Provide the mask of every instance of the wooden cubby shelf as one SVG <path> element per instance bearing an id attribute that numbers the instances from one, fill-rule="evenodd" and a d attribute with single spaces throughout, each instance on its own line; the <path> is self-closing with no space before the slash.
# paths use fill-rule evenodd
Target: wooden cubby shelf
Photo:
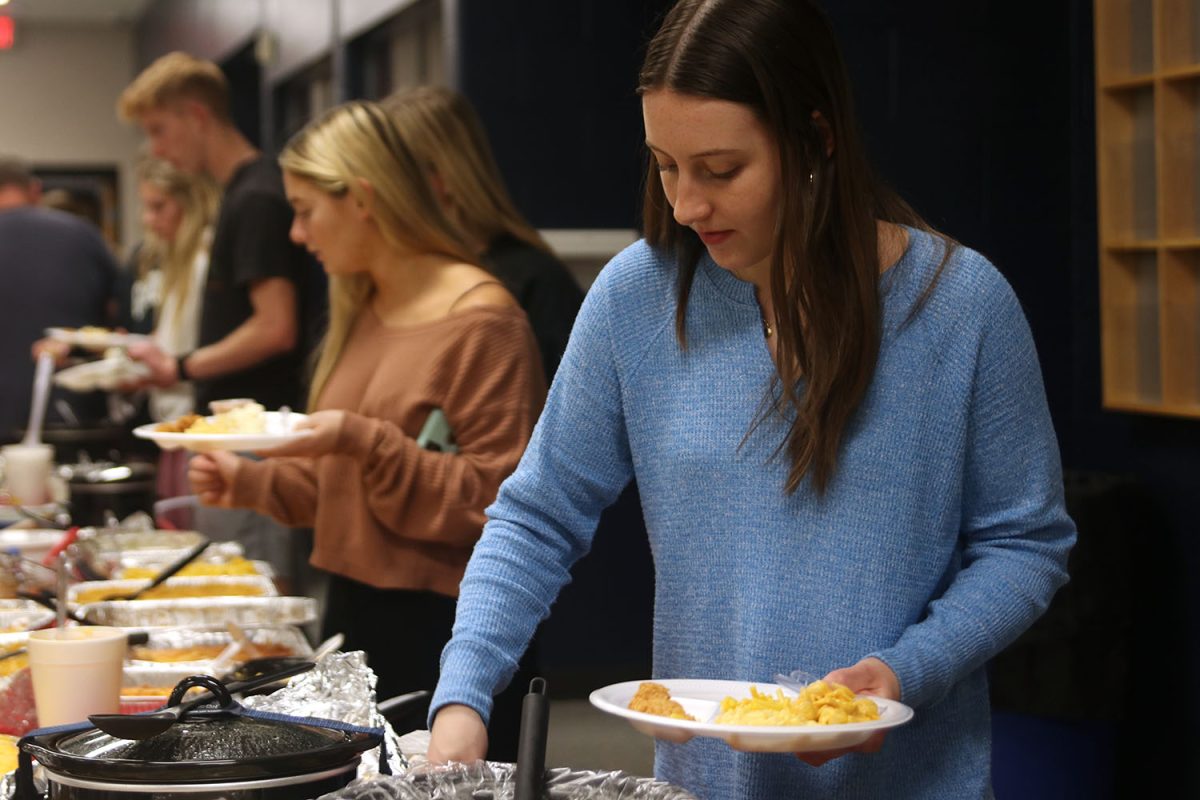
<path id="1" fill-rule="evenodd" d="M 1200 418 L 1200 0 L 1095 0 L 1098 193 L 1103 404 L 1108 409 L 1134 413 Z"/>

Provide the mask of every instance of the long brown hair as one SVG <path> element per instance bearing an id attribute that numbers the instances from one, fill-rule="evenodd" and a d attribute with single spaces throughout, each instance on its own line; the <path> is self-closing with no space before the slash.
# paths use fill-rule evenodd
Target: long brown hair
<path id="1" fill-rule="evenodd" d="M 384 99 L 381 104 L 423 165 L 437 175 L 447 191 L 455 220 L 471 237 L 485 248 L 499 235 L 507 234 L 545 252 L 552 252 L 543 237 L 520 214 L 508 193 L 482 124 L 467 99 L 460 93 L 446 87 L 422 86 L 397 92 Z"/>
<path id="2" fill-rule="evenodd" d="M 792 494 L 810 471 L 817 491 L 824 492 L 833 477 L 842 435 L 873 380 L 881 341 L 880 261 L 876 221 L 882 220 L 930 230 L 917 213 L 874 176 L 856 127 L 847 72 L 829 22 L 815 4 L 806 0 L 680 0 L 670 11 L 648 47 L 639 79 L 639 95 L 659 90 L 738 103 L 751 108 L 777 144 L 782 185 L 770 271 L 770 288 L 774 303 L 778 374 L 769 387 L 758 422 L 773 412 L 792 417 L 784 443 L 791 462 L 785 491 Z M 687 301 L 703 246 L 696 233 L 675 221 L 653 162 L 648 165 L 644 202 L 644 231 L 647 242 L 676 256 L 679 271 L 676 333 L 684 348 Z M 827 155 L 828 134 L 834 145 Z"/>

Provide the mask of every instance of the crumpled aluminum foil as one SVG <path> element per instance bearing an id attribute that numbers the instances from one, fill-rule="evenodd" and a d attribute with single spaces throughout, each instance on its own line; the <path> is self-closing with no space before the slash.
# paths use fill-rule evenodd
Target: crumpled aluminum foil
<path id="1" fill-rule="evenodd" d="M 436 768 L 414 770 L 405 775 L 387 776 L 378 775 L 358 780 L 339 790 L 322 796 L 319 800 L 512 800 L 515 793 L 515 765 L 491 762 L 477 762 L 469 765 L 454 764 Z M 680 788 L 654 779 L 636 777 L 620 772 L 597 772 L 555 768 L 546 771 L 546 790 L 543 796 L 549 800 L 696 800 L 695 796 Z"/>
<path id="2" fill-rule="evenodd" d="M 270 694 L 247 697 L 241 703 L 247 708 L 295 716 L 324 718 L 364 727 L 384 727 L 388 756 L 388 763 L 394 773 L 398 774 L 408 770 L 408 763 L 402 753 L 395 732 L 376 707 L 376 674 L 366 665 L 366 657 L 362 650 L 331 654 L 323 659 L 310 671 L 293 678 L 286 687 Z M 357 775 L 361 778 L 379 773 L 379 753 L 377 749 L 363 753 Z"/>

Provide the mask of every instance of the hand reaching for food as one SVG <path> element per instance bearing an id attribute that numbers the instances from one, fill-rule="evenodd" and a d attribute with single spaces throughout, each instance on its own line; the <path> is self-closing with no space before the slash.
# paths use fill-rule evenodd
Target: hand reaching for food
<path id="1" fill-rule="evenodd" d="M 190 462 L 188 468 L 188 477 L 195 492 L 204 505 L 226 508 L 233 508 L 233 486 L 242 458 L 227 452 L 214 452 L 195 456 Z"/>
<path id="2" fill-rule="evenodd" d="M 162 350 L 155 344 L 149 341 L 135 342 L 128 347 L 127 351 L 131 359 L 144 363 L 151 371 L 150 377 L 143 383 L 160 387 L 170 387 L 179 381 L 179 371 L 176 359 Z"/>

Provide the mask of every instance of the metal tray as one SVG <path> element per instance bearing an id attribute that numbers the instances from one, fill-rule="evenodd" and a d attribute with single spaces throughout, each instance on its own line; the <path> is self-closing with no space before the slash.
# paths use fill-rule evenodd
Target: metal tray
<path id="1" fill-rule="evenodd" d="M 121 567 L 124 560 L 135 559 L 164 564 L 171 563 L 208 538 L 196 531 L 132 530 L 100 529 L 81 533 L 79 539 L 71 545 L 70 551 L 90 575 L 102 578 L 115 574 Z"/>
<path id="2" fill-rule="evenodd" d="M 0 551 L 7 552 L 15 551 L 21 557 L 39 561 L 63 539 L 66 534 L 63 530 L 47 529 L 23 529 L 5 528 L 0 531 Z"/>
<path id="3" fill-rule="evenodd" d="M 150 665 L 188 668 L 200 673 L 211 674 L 207 669 L 212 663 L 212 658 L 170 662 L 157 661 L 152 658 L 138 658 L 137 655 L 158 650 L 174 650 L 191 647 L 210 646 L 222 649 L 234 640 L 228 631 L 201 631 L 179 628 L 152 631 L 146 644 L 130 648 L 131 657 L 128 663 L 133 666 Z M 279 646 L 288 650 L 278 655 L 307 657 L 313 655 L 312 647 L 299 629 L 290 625 L 246 629 L 245 634 L 251 644 Z M 256 656 L 243 650 L 237 657 L 236 662 L 240 663 Z"/>
<path id="4" fill-rule="evenodd" d="M 133 551 L 121 556 L 114 568 L 114 572 L 105 578 L 117 580 L 137 580 L 122 573 L 130 569 L 147 569 L 156 573 L 174 563 L 175 557 L 166 560 L 153 551 L 148 553 Z M 214 542 L 192 563 L 223 566 L 236 558 L 245 558 L 241 544 L 236 542 Z M 257 560 L 249 560 L 256 574 L 271 578 L 275 577 L 274 569 L 268 562 Z M 238 577 L 238 575 L 214 575 L 209 577 Z M 200 576 L 182 575 L 179 577 L 204 577 Z M 181 557 L 184 552 L 180 552 L 176 557 Z"/>
<path id="5" fill-rule="evenodd" d="M 0 634 L 6 634 L 37 629 L 51 624 L 55 618 L 54 612 L 32 601 L 23 599 L 0 599 Z"/>
<path id="6" fill-rule="evenodd" d="M 272 580 L 263 576 L 247 576 L 177 577 L 167 579 L 162 585 L 168 590 L 193 591 L 199 592 L 207 590 L 214 592 L 193 597 L 165 598 L 151 598 L 156 600 L 191 599 L 212 599 L 228 597 L 277 597 L 278 592 Z M 113 580 L 83 582 L 72 585 L 68 590 L 68 606 L 75 607 L 82 605 L 78 599 L 83 594 L 96 590 L 111 592 L 118 597 L 131 594 L 149 583 L 148 579 L 127 581 Z M 136 600 L 135 603 L 149 602 L 151 600 Z"/>
<path id="7" fill-rule="evenodd" d="M 111 626 L 136 628 L 167 627 L 184 627 L 212 629 L 222 629 L 229 621 L 244 626 L 304 625 L 317 619 L 317 603 L 312 597 L 213 597 L 129 602 L 125 601 L 106 601 L 81 606 L 77 612 L 91 623 Z"/>

